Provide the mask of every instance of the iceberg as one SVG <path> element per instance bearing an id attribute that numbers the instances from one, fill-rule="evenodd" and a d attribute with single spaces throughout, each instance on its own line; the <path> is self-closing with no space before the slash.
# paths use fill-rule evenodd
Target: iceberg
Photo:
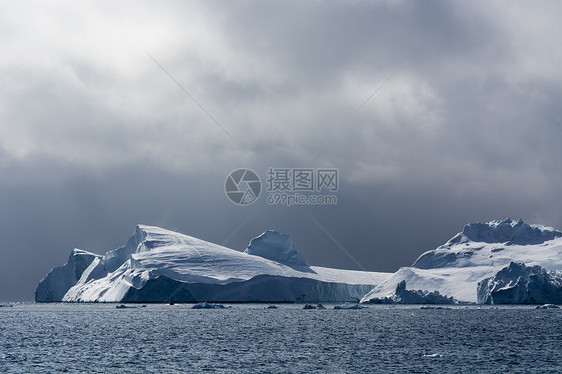
<path id="1" fill-rule="evenodd" d="M 397 284 L 404 281 L 412 288 L 420 290 L 435 291 L 462 302 L 474 303 L 478 301 L 478 282 L 493 277 L 512 262 L 522 263 L 528 266 L 538 266 L 551 271 L 562 270 L 562 232 L 550 227 L 539 225 L 530 225 L 520 220 L 516 221 L 509 219 L 503 220 L 496 220 L 485 223 L 471 223 L 464 226 L 463 230 L 442 246 L 424 253 L 409 267 L 401 268 L 369 292 L 360 302 L 368 302 L 394 297 Z"/>
<path id="2" fill-rule="evenodd" d="M 562 272 L 547 270 L 538 265 L 530 266 L 520 263 L 511 262 L 508 266 L 502 269 L 492 277 L 484 279 L 478 283 L 478 303 L 487 304 L 529 304 L 562 303 Z"/>
<path id="3" fill-rule="evenodd" d="M 374 297 L 367 302 L 371 303 L 394 304 L 452 304 L 456 302 L 453 297 L 449 297 L 442 295 L 437 291 L 415 290 L 406 290 L 406 282 L 404 280 L 397 284 L 396 288 L 393 294 L 382 298 Z"/>
<path id="4" fill-rule="evenodd" d="M 296 250 L 289 236 L 269 230 L 251 241 L 245 253 L 189 236 L 154 226 L 138 225 L 124 246 L 100 255 L 77 249 L 72 251 L 65 265 L 52 269 L 40 282 L 35 293 L 35 301 L 40 302 L 117 302 L 121 303 L 178 302 L 332 302 L 359 301 L 368 291 L 388 277 L 390 273 L 382 273 L 334 269 L 309 265 L 302 254 Z"/>

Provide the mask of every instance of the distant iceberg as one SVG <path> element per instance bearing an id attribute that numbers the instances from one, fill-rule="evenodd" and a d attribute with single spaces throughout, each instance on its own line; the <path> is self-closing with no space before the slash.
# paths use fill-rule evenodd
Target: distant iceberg
<path id="1" fill-rule="evenodd" d="M 478 282 L 493 277 L 512 262 L 522 263 L 528 266 L 539 266 L 549 271 L 562 271 L 562 232 L 550 227 L 538 225 L 530 225 L 520 220 L 516 221 L 509 219 L 503 220 L 496 220 L 485 223 L 472 223 L 465 225 L 463 230 L 442 246 L 424 253 L 409 267 L 401 268 L 372 290 L 361 301 L 368 302 L 393 298 L 396 293 L 396 285 L 404 280 L 410 289 L 435 291 L 459 301 L 472 303 L 481 302 L 486 299 L 478 296 Z M 519 302 L 525 302 L 523 298 L 519 298 Z"/>
<path id="2" fill-rule="evenodd" d="M 289 236 L 270 230 L 252 240 L 244 253 L 182 234 L 152 226 L 138 225 L 134 233 L 124 246 L 100 255 L 77 249 L 72 251 L 65 265 L 52 269 L 40 282 L 35 293 L 35 300 L 39 302 L 135 302 L 139 303 L 160 302 L 332 302 L 358 301 L 375 285 L 383 281 L 389 274 L 383 273 L 343 270 L 311 266 L 295 248 Z"/>
<path id="3" fill-rule="evenodd" d="M 34 299 L 39 302 L 133 302 L 137 303 L 160 302 L 261 302 L 265 303 L 288 302 L 316 303 L 329 302 L 424 304 L 477 303 L 561 303 L 562 265 L 562 232 L 547 226 L 529 225 L 521 220 L 515 221 L 508 219 L 482 223 L 471 223 L 442 246 L 424 253 L 409 267 L 403 267 L 394 273 L 354 271 L 310 266 L 303 255 L 295 248 L 289 235 L 270 230 L 251 240 L 247 249 L 242 252 L 154 226 L 138 225 L 124 246 L 101 255 L 78 249 L 72 250 L 66 264 L 52 269 L 38 284 Z"/>

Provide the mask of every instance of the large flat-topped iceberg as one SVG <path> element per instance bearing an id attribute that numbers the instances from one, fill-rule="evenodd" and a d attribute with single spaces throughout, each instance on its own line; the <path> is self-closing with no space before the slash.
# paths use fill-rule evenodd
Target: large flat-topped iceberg
<path id="1" fill-rule="evenodd" d="M 361 302 L 370 302 L 392 297 L 398 284 L 404 280 L 409 288 L 431 291 L 437 291 L 441 294 L 466 302 L 477 302 L 477 294 L 478 282 L 494 276 L 513 261 L 531 266 L 537 266 L 549 270 L 562 270 L 562 232 L 550 227 L 526 224 L 521 220 L 513 221 L 508 218 L 507 220 L 467 224 L 464 229 L 445 244 L 434 250 L 427 251 L 420 256 L 411 267 L 403 267 L 376 287 L 363 298 Z"/>
<path id="2" fill-rule="evenodd" d="M 270 230 L 252 241 L 246 252 L 241 252 L 192 237 L 156 227 L 139 225 L 124 246 L 108 252 L 103 256 L 80 250 L 73 250 L 66 265 L 51 270 L 39 284 L 35 294 L 36 301 L 103 302 L 197 302 L 201 301 L 240 302 L 286 302 L 357 301 L 375 285 L 383 281 L 389 274 L 383 273 L 343 270 L 311 266 L 294 247 L 288 236 Z"/>

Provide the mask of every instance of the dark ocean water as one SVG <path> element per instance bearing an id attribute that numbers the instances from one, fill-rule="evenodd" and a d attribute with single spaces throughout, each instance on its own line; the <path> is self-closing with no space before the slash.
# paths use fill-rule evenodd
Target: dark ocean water
<path id="1" fill-rule="evenodd" d="M 20 304 L 0 309 L 0 372 L 19 373 L 63 372 L 115 373 L 124 372 L 244 372 L 280 373 L 323 372 L 391 372 L 519 373 L 540 372 L 562 373 L 562 310 L 535 310 L 531 307 L 480 308 L 476 306 L 455 307 L 451 310 L 420 310 L 418 306 L 372 306 L 363 310 L 334 310 L 329 305 L 327 310 L 303 310 L 301 305 L 280 305 L 278 309 L 265 310 L 263 305 L 236 305 L 226 310 L 192 310 L 190 305 L 155 305 L 134 309 L 116 309 L 114 304 Z"/>

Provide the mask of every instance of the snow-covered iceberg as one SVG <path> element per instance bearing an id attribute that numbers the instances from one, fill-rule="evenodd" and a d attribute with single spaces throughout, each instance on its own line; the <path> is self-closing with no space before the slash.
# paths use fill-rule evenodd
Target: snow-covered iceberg
<path id="1" fill-rule="evenodd" d="M 73 250 L 67 263 L 50 271 L 41 281 L 36 289 L 35 298 L 38 302 L 64 301 L 69 302 L 242 302 L 321 302 L 358 301 L 375 285 L 383 281 L 390 274 L 382 273 L 344 270 L 310 266 L 299 252 L 295 249 L 289 236 L 273 231 L 267 231 L 258 238 L 253 239 L 244 253 L 182 234 L 152 226 L 139 225 L 124 246 L 108 252 L 103 256 L 81 250 Z"/>
<path id="2" fill-rule="evenodd" d="M 463 302 L 477 302 L 477 283 L 493 276 L 513 261 L 531 266 L 537 265 L 548 270 L 562 270 L 562 232 L 546 226 L 530 225 L 521 220 L 513 221 L 508 218 L 506 220 L 467 224 L 463 230 L 442 246 L 422 254 L 411 267 L 403 267 L 369 292 L 362 300 L 362 302 L 393 297 L 397 285 L 404 280 L 410 288 L 437 292 Z"/>
<path id="3" fill-rule="evenodd" d="M 538 265 L 532 266 L 527 266 L 521 263 L 510 262 L 509 266 L 502 269 L 494 276 L 483 280 L 478 283 L 478 303 L 487 304 L 544 304 L 549 303 L 558 304 L 562 304 L 562 272 L 558 271 L 547 270 Z"/>

